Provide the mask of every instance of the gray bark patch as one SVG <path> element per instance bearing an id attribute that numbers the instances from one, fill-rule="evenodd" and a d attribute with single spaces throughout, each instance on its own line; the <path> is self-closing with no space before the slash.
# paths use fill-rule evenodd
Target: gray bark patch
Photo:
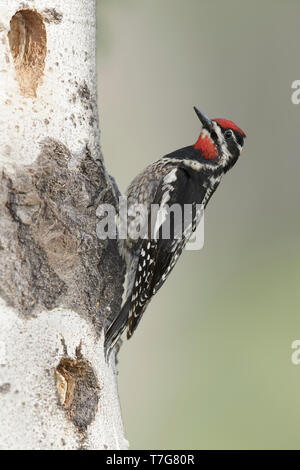
<path id="1" fill-rule="evenodd" d="M 99 334 L 108 313 L 118 311 L 121 302 L 123 277 L 125 268 L 118 251 L 117 240 L 98 240 L 96 233 L 96 210 L 100 202 L 116 204 L 114 191 L 101 163 L 93 158 L 88 148 L 84 148 L 81 155 L 74 157 L 64 145 L 49 138 L 42 143 L 40 156 L 32 166 L 21 166 L 9 173 L 3 170 L 0 179 L 0 295 L 23 316 L 34 315 L 45 309 L 52 309 L 59 306 L 72 309 L 92 321 Z"/>
<path id="2" fill-rule="evenodd" d="M 52 23 L 57 24 L 61 23 L 63 16 L 63 14 L 55 9 L 56 8 L 47 8 L 42 11 L 44 21 L 48 23 Z"/>
<path id="3" fill-rule="evenodd" d="M 1 385 L 0 386 L 0 394 L 6 394 L 10 392 L 11 388 L 11 384 L 9 383 L 5 383 Z"/>

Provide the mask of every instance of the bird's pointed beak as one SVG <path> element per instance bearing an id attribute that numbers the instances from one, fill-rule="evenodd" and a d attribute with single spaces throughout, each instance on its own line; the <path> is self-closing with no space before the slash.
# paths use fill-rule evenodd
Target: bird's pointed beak
<path id="1" fill-rule="evenodd" d="M 197 115 L 203 126 L 204 127 L 208 129 L 208 130 L 212 129 L 212 125 L 213 125 L 212 121 L 206 114 L 202 112 L 195 106 L 194 105 L 194 109 Z"/>

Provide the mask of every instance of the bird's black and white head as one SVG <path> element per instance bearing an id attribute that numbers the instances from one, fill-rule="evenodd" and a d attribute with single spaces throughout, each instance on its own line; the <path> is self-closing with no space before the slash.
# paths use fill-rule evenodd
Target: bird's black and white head
<path id="1" fill-rule="evenodd" d="M 208 163 L 226 173 L 237 161 L 242 151 L 246 134 L 233 122 L 229 120 L 220 118 L 210 119 L 196 107 L 193 107 L 203 127 L 198 139 L 194 145 L 194 149 L 199 152 L 198 157 L 201 162 Z"/>

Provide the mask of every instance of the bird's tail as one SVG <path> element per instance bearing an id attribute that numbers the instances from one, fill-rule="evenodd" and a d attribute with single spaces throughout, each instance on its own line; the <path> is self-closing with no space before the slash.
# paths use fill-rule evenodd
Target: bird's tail
<path id="1" fill-rule="evenodd" d="M 129 296 L 118 315 L 105 332 L 104 349 L 106 361 L 108 361 L 110 354 L 126 327 L 128 319 L 131 300 L 131 296 Z"/>

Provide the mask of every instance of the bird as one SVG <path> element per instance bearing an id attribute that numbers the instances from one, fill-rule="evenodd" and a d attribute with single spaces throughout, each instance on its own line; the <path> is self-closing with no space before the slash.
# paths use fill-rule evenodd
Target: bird
<path id="1" fill-rule="evenodd" d="M 194 110 L 200 121 L 202 128 L 199 136 L 194 144 L 174 151 L 168 154 L 146 167 L 131 183 L 126 191 L 127 203 L 127 219 L 122 221 L 127 227 L 127 237 L 119 241 L 120 252 L 126 263 L 126 275 L 123 299 L 120 311 L 105 328 L 104 352 L 107 360 L 125 329 L 127 328 L 127 339 L 131 338 L 152 298 L 162 286 L 173 269 L 191 235 L 195 230 L 201 217 L 199 207 L 205 208 L 219 185 L 222 178 L 236 163 L 242 153 L 246 133 L 231 120 L 220 118 L 211 119 L 195 105 Z M 176 224 L 169 209 L 173 205 L 182 209 L 189 207 L 187 221 L 185 224 L 183 215 Z M 134 209 L 138 205 L 146 209 L 142 216 Z M 138 227 L 143 236 L 135 237 L 132 232 Z M 161 236 L 168 223 L 168 237 Z M 153 215 L 152 207 L 157 208 Z"/>

